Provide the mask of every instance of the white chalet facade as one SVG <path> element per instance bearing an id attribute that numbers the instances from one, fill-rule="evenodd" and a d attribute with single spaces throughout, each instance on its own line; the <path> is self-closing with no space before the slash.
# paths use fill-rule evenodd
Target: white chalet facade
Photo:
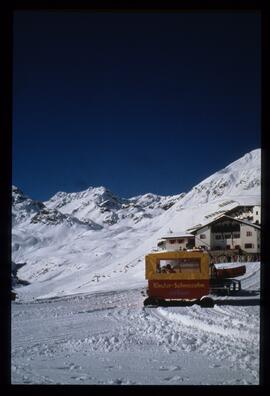
<path id="1" fill-rule="evenodd" d="M 222 250 L 241 249 L 248 253 L 260 253 L 260 233 L 261 229 L 259 225 L 242 220 L 225 214 L 206 224 L 192 231 L 195 238 L 195 247 L 201 247 L 210 250 Z"/>

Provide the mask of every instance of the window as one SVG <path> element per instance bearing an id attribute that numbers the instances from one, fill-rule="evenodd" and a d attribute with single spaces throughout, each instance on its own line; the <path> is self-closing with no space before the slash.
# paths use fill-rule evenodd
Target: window
<path id="1" fill-rule="evenodd" d="M 235 245 L 235 249 L 239 249 L 240 247 L 240 245 Z"/>
<path id="2" fill-rule="evenodd" d="M 229 250 L 231 248 L 230 245 L 226 245 L 226 249 Z"/>
<path id="3" fill-rule="evenodd" d="M 258 215 L 258 211 L 256 211 L 256 215 Z"/>
<path id="4" fill-rule="evenodd" d="M 249 243 L 247 243 L 243 246 L 247 249 L 255 247 L 252 245 L 254 244 Z"/>
<path id="5" fill-rule="evenodd" d="M 181 244 L 185 241 L 183 239 L 179 239 L 176 241 L 180 244 Z"/>
<path id="6" fill-rule="evenodd" d="M 157 264 L 156 271 L 159 273 L 169 273 L 196 272 L 200 272 L 200 259 L 194 259 L 189 258 L 185 259 L 165 259 L 159 260 L 159 263 Z"/>
<path id="7" fill-rule="evenodd" d="M 236 238 L 240 238 L 240 233 L 233 233 L 233 237 Z"/>
<path id="8" fill-rule="evenodd" d="M 168 241 L 171 243 L 169 244 L 173 244 L 177 241 L 173 240 Z"/>
<path id="9" fill-rule="evenodd" d="M 179 268 L 180 266 L 180 272 L 200 272 L 200 262 L 199 260 L 197 261 L 192 261 L 180 263 Z"/>
<path id="10" fill-rule="evenodd" d="M 206 239 L 206 235 L 204 234 L 200 234 L 200 239 Z"/>
<path id="11" fill-rule="evenodd" d="M 225 239 L 230 239 L 231 238 L 231 234 L 226 234 L 224 235 Z"/>
<path id="12" fill-rule="evenodd" d="M 247 231 L 246 234 L 246 236 L 252 236 L 252 232 L 251 231 Z"/>
<path id="13" fill-rule="evenodd" d="M 158 247 L 160 247 L 164 245 L 164 241 L 159 241 L 157 244 Z"/>
<path id="14" fill-rule="evenodd" d="M 215 239 L 218 240 L 222 239 L 221 235 L 217 235 L 216 234 Z"/>

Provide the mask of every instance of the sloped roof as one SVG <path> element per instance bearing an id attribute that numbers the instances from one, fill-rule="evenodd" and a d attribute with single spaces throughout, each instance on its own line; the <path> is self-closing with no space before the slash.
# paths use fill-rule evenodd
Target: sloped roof
<path id="1" fill-rule="evenodd" d="M 237 219 L 231 216 L 227 215 L 224 216 L 230 219 L 234 220 L 243 224 L 245 224 L 253 227 L 259 230 L 261 230 L 261 226 L 257 224 L 251 223 L 243 220 Z"/>
<path id="2" fill-rule="evenodd" d="M 195 229 L 191 232 L 194 233 L 198 232 L 197 231 L 210 225 L 218 222 L 222 219 L 227 218 L 234 221 L 250 226 L 251 226 L 259 230 L 261 230 L 261 228 L 260 226 L 256 224 L 250 223 L 249 222 L 238 219 L 235 218 L 226 214 L 223 214 L 221 215 L 209 222 L 197 228 L 193 228 Z"/>
<path id="3" fill-rule="evenodd" d="M 188 233 L 184 231 L 179 231 L 181 232 L 175 232 L 169 233 L 166 235 L 161 237 L 161 239 L 170 239 L 175 238 L 173 239 L 178 238 L 193 237 L 195 236 L 191 233 Z"/>

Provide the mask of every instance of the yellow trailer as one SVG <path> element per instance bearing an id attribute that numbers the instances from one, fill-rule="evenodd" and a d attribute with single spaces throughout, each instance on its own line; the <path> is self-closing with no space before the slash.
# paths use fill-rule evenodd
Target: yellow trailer
<path id="1" fill-rule="evenodd" d="M 209 256 L 206 252 L 196 251 L 168 251 L 152 253 L 145 256 L 145 276 L 148 281 L 148 289 L 147 291 L 148 297 L 144 302 L 145 305 L 153 304 L 159 304 L 166 300 L 200 300 L 201 304 L 213 305 L 212 300 L 209 296 L 210 288 L 210 267 Z"/>
<path id="2" fill-rule="evenodd" d="M 148 286 L 147 291 L 148 297 L 144 300 L 144 305 L 161 305 L 167 300 L 184 300 L 189 301 L 194 300 L 199 303 L 202 307 L 214 307 L 214 301 L 210 294 L 228 294 L 241 291 L 241 284 L 240 280 L 230 279 L 243 275 L 246 270 L 244 266 L 222 269 L 216 269 L 214 265 L 210 261 L 210 257 L 208 252 L 197 250 L 191 251 L 164 251 L 152 253 L 145 256 L 145 277 L 148 281 Z"/>

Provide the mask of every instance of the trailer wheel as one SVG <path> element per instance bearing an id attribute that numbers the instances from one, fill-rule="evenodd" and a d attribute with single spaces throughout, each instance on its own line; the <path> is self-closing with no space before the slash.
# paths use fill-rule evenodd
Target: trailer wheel
<path id="1" fill-rule="evenodd" d="M 220 291 L 220 295 L 225 296 L 229 296 L 230 294 L 230 289 L 226 287 Z"/>
<path id="2" fill-rule="evenodd" d="M 144 306 L 161 306 L 163 302 L 163 301 L 157 298 L 156 298 L 149 297 L 145 299 L 143 303 L 144 303 Z"/>
<path id="3" fill-rule="evenodd" d="M 202 297 L 199 302 L 200 306 L 203 308 L 210 308 L 214 307 L 215 304 L 214 303 L 213 299 L 210 297 Z"/>

